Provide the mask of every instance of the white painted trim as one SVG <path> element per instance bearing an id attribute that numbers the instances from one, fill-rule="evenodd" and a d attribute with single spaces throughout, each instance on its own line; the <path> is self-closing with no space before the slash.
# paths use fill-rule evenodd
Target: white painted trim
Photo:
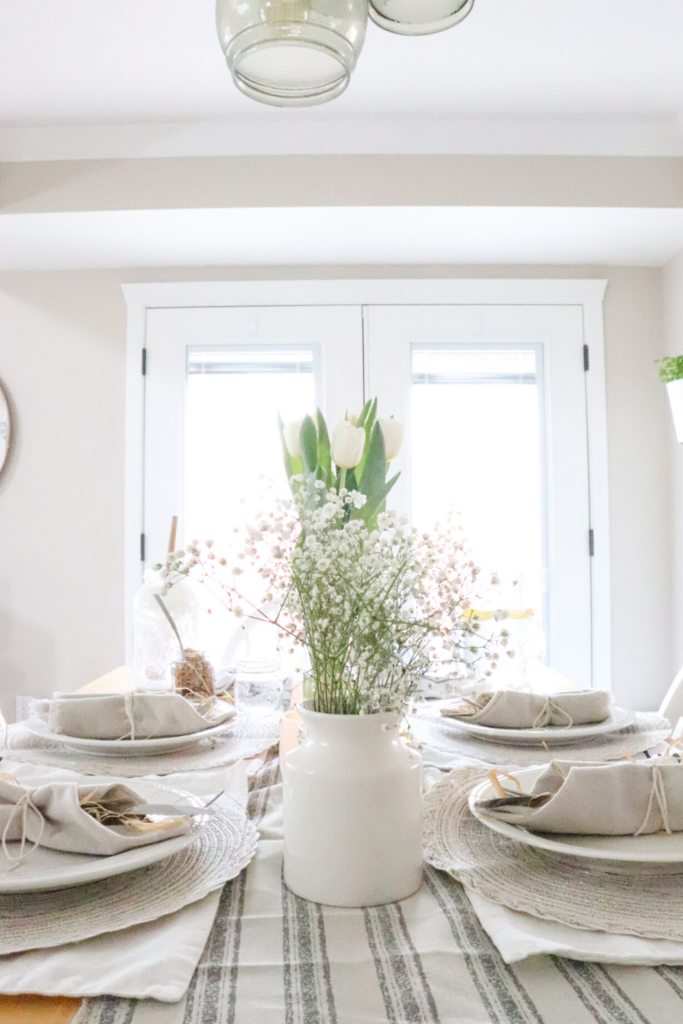
<path id="1" fill-rule="evenodd" d="M 611 660 L 611 612 L 610 541 L 606 396 L 605 354 L 602 304 L 606 282 L 599 282 L 603 285 L 602 294 L 595 294 L 583 302 L 584 328 L 584 339 L 589 349 L 589 369 L 586 375 L 587 421 L 588 432 L 591 527 L 594 531 L 595 553 L 591 561 L 593 679 L 595 688 L 612 689 Z"/>
<path id="2" fill-rule="evenodd" d="M 128 308 L 125 537 L 126 566 L 127 652 L 130 652 L 132 600 L 140 580 L 139 541 L 143 519 L 144 388 L 140 368 L 147 308 L 183 308 L 209 306 L 308 305 L 380 305 L 479 304 L 502 305 L 582 305 L 584 316 L 584 341 L 589 345 L 591 368 L 586 377 L 592 526 L 595 532 L 596 550 L 592 566 L 593 679 L 599 688 L 611 688 L 611 626 L 608 472 L 605 372 L 602 306 L 607 280 L 497 279 L 383 280 L 352 280 L 270 281 L 127 284 L 122 286 Z"/>
<path id="3" fill-rule="evenodd" d="M 126 664 L 132 664 L 132 631 L 133 599 L 142 581 L 143 567 L 140 557 L 140 537 L 143 529 L 144 515 L 144 381 L 142 373 L 142 351 L 145 345 L 146 323 L 146 308 L 144 304 L 129 304 L 127 327 L 125 422 L 124 528 L 124 584 L 125 612 L 124 619 Z"/>
<path id="4" fill-rule="evenodd" d="M 322 117 L 294 113 L 285 119 L 268 117 L 198 121 L 96 124 L 7 125 L 0 127 L 0 160 L 11 162 L 62 160 L 256 155 L 417 154 L 637 156 L 683 156 L 683 134 L 677 117 L 643 118 L 434 117 L 412 118 Z"/>
<path id="5" fill-rule="evenodd" d="M 123 284 L 123 290 L 129 308 L 183 308 L 199 306 L 264 305 L 298 305 L 467 304 L 525 305 L 532 304 L 583 304 L 596 299 L 602 301 L 607 281 L 592 279 L 500 279 L 321 280 L 306 281 L 235 281 Z"/>

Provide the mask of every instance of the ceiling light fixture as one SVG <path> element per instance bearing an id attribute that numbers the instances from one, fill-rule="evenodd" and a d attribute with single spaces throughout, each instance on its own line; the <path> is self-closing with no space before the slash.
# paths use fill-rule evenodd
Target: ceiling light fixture
<path id="1" fill-rule="evenodd" d="M 406 35 L 424 35 L 443 31 L 459 23 L 469 14 L 474 5 L 474 0 L 370 0 L 369 14 L 371 19 L 379 26 L 391 32 Z"/>
<path id="2" fill-rule="evenodd" d="M 329 101 L 339 95 L 347 86 L 364 42 L 368 16 L 383 29 L 405 35 L 420 35 L 442 31 L 462 21 L 472 9 L 475 0 L 217 0 L 216 16 L 219 39 L 235 84 L 247 96 L 264 103 L 280 106 L 309 106 Z"/>

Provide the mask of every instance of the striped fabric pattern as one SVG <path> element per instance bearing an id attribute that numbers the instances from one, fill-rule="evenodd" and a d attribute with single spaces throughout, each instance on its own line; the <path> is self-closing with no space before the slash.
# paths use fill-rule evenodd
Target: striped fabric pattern
<path id="1" fill-rule="evenodd" d="M 213 930 L 186 997 L 177 1004 L 104 998 L 86 1001 L 74 1024 L 680 1024 L 683 1019 L 683 968 L 608 967 L 551 957 L 538 957 L 507 967 L 486 935 L 461 886 L 448 875 L 428 867 L 421 892 L 399 904 L 358 910 L 324 907 L 298 899 L 282 882 L 281 788 L 277 762 L 273 757 L 253 779 L 249 807 L 262 835 L 258 853 L 246 871 L 225 887 Z"/>

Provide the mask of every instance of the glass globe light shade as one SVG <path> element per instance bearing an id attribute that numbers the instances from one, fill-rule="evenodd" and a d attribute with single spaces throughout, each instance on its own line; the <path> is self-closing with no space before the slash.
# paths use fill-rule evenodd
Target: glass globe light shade
<path id="1" fill-rule="evenodd" d="M 363 44 L 368 16 L 368 0 L 217 0 L 216 16 L 219 39 L 235 83 L 242 92 L 254 99 L 278 106 L 307 106 L 325 102 L 339 95 L 347 86 Z"/>
<path id="2" fill-rule="evenodd" d="M 407 35 L 421 35 L 439 32 L 454 26 L 465 18 L 471 11 L 474 5 L 474 0 L 370 0 L 370 18 L 382 28 L 392 32 Z"/>

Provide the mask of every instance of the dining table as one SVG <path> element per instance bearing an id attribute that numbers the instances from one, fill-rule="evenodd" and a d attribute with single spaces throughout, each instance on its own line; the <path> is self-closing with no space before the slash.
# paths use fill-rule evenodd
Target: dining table
<path id="1" fill-rule="evenodd" d="M 276 748 L 258 758 L 250 777 L 249 815 L 261 834 L 257 852 L 249 866 L 223 890 L 214 926 L 186 995 L 176 1003 L 106 997 L 82 1000 L 32 995 L 0 996 L 0 1024 L 337 1024 L 679 1024 L 683 1019 L 683 966 L 638 966 L 581 961 L 554 955 L 533 956 L 516 963 L 504 962 L 461 883 L 448 873 L 426 865 L 422 889 L 401 903 L 357 909 L 337 908 L 310 903 L 292 894 L 283 883 L 282 783 Z M 116 684 L 123 690 L 130 684 L 124 673 Z M 99 685 L 99 692 L 112 692 L 110 681 Z M 85 688 L 87 692 L 98 692 L 98 683 Z"/>

